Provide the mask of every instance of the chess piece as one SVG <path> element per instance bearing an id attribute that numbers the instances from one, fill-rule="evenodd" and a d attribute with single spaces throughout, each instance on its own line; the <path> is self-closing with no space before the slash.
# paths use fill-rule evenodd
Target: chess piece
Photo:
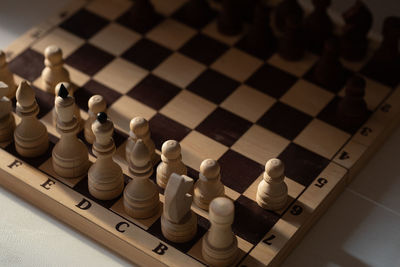
<path id="1" fill-rule="evenodd" d="M 161 160 L 162 160 L 159 164 L 157 168 L 156 174 L 157 178 L 157 184 L 162 188 L 166 188 L 169 178 L 172 173 L 175 173 L 179 175 L 187 175 L 187 170 L 186 166 L 182 163 L 181 149 L 180 145 L 177 141 L 173 140 L 169 140 L 164 142 L 162 146 L 162 151 Z"/>
<path id="2" fill-rule="evenodd" d="M 287 17 L 291 16 L 300 18 L 300 22 L 304 16 L 304 12 L 301 7 L 298 3 L 297 0 L 282 0 L 277 6 L 274 11 L 273 16 L 272 23 L 273 21 L 273 26 L 277 32 L 284 32 L 286 28 L 286 23 Z"/>
<path id="3" fill-rule="evenodd" d="M 323 48 L 325 40 L 331 37 L 333 33 L 333 24 L 328 14 L 327 15 L 327 10 L 331 3 L 331 0 L 312 0 L 313 6 L 314 4 L 314 9 L 312 13 L 306 17 L 304 25 L 307 43 L 307 47 L 312 51 L 319 53 Z"/>
<path id="4" fill-rule="evenodd" d="M 259 183 L 256 198 L 256 200 L 259 206 L 265 209 L 272 210 L 278 210 L 284 207 L 287 201 L 288 189 L 286 184 L 284 181 L 284 165 L 282 161 L 278 159 L 274 158 L 268 161 L 265 166 L 265 171 L 263 176 L 263 180 Z"/>
<path id="5" fill-rule="evenodd" d="M 339 102 L 337 110 L 337 121 L 341 124 L 346 128 L 353 128 L 363 122 L 367 118 L 368 112 L 367 105 L 364 99 L 366 82 L 361 76 L 355 75 L 348 80 L 345 86 L 345 95 L 343 99 Z"/>
<path id="6" fill-rule="evenodd" d="M 285 26 L 283 34 L 280 36 L 278 46 L 278 52 L 281 57 L 289 61 L 296 61 L 300 60 L 303 56 L 305 51 L 305 45 L 304 34 L 302 28 L 302 18 L 296 14 L 292 15 L 290 13 L 285 19 Z"/>
<path id="7" fill-rule="evenodd" d="M 275 48 L 276 44 L 276 40 L 270 27 L 269 11 L 264 3 L 258 2 L 255 7 L 254 12 L 254 17 L 253 22 L 249 28 L 248 33 L 246 37 L 246 46 L 249 52 L 254 54 L 263 58 L 267 58 L 271 54 Z"/>
<path id="8" fill-rule="evenodd" d="M 89 144 L 93 144 L 95 137 L 92 130 L 92 123 L 96 120 L 97 116 L 98 113 L 107 111 L 106 110 L 106 104 L 107 106 L 105 99 L 100 95 L 94 95 L 89 99 L 88 104 L 88 114 L 89 116 L 87 120 L 85 121 L 84 126 L 84 135 L 85 139 Z"/>
<path id="9" fill-rule="evenodd" d="M 224 196 L 225 190 L 223 185 L 220 180 L 221 177 L 220 172 L 220 167 L 217 161 L 210 159 L 206 159 L 201 163 L 200 168 L 199 178 L 195 184 L 194 191 L 194 201 L 197 206 L 205 210 L 208 210 L 209 204 L 214 198 Z"/>
<path id="10" fill-rule="evenodd" d="M 135 1 L 131 10 L 130 11 L 129 18 L 128 18 L 131 25 L 140 32 L 142 32 L 150 26 L 154 24 L 154 21 L 157 20 L 157 12 L 156 14 L 153 4 L 149 1 L 151 0 L 139 0 Z"/>
<path id="11" fill-rule="evenodd" d="M 319 60 L 316 64 L 313 74 L 315 80 L 324 87 L 328 87 L 343 82 L 344 73 L 344 69 L 342 64 L 339 59 L 340 55 L 340 48 L 339 43 L 337 39 L 333 37 L 325 41 L 323 53 Z"/>
<path id="12" fill-rule="evenodd" d="M 155 145 L 152 139 L 151 140 L 149 125 L 148 121 L 142 117 L 134 117 L 130 122 L 130 127 L 129 138 L 128 138 L 125 150 L 126 150 L 126 160 L 128 161 L 129 160 L 129 156 L 136 140 L 140 139 L 144 142 L 146 146 L 149 151 L 151 159 L 153 166 L 159 159 L 159 158 L 155 152 Z"/>
<path id="13" fill-rule="evenodd" d="M 17 103 L 16 112 L 21 118 L 21 122 L 17 126 L 14 132 L 14 137 L 16 150 L 22 157 L 37 157 L 43 154 L 47 151 L 49 144 L 48 133 L 46 128 L 43 123 L 38 120 L 37 116 L 39 112 L 39 107 L 35 98 L 35 93 L 32 87 L 28 83 L 27 81 L 22 81 L 19 85 L 16 94 Z"/>
<path id="14" fill-rule="evenodd" d="M 184 21 L 188 23 L 190 25 L 196 28 L 199 28 L 207 24 L 212 16 L 213 16 L 213 12 L 208 3 L 207 0 L 191 0 L 183 7 L 183 11 Z"/>
<path id="15" fill-rule="evenodd" d="M 146 146 L 142 140 L 138 138 L 133 148 L 129 160 L 129 169 L 132 179 L 125 188 L 123 195 L 124 208 L 129 217 L 141 219 L 148 218 L 156 215 L 160 208 L 159 193 L 156 185 L 149 179 L 153 172 L 150 154 Z"/>
<path id="16" fill-rule="evenodd" d="M 51 45 L 46 48 L 44 52 L 45 56 L 45 67 L 43 70 L 41 75 L 43 83 L 43 87 L 46 91 L 55 94 L 55 87 L 58 83 L 63 82 L 70 82 L 70 78 L 69 73 L 64 67 L 64 61 L 62 55 L 62 51 L 58 46 Z"/>
<path id="17" fill-rule="evenodd" d="M 192 198 L 191 192 L 193 185 L 193 179 L 185 175 L 180 175 L 173 173 L 170 177 L 164 194 L 165 196 L 165 200 L 162 217 L 161 218 L 161 229 L 164 237 L 173 242 L 178 243 L 183 243 L 192 239 L 195 235 L 197 231 L 197 215 L 191 210 Z"/>
<path id="18" fill-rule="evenodd" d="M 212 266 L 233 266 L 238 256 L 238 242 L 236 237 L 232 231 L 231 226 L 234 220 L 234 205 L 231 199 L 223 197 L 217 197 L 210 203 L 209 214 L 209 219 L 211 224 L 210 228 L 203 238 L 202 243 L 202 256 L 207 263 Z"/>
<path id="19" fill-rule="evenodd" d="M 217 27 L 219 32 L 225 35 L 230 35 L 228 36 L 236 35 L 240 33 L 242 29 L 242 19 L 240 15 L 240 11 L 238 1 L 236 0 L 222 0 L 222 8 L 218 17 L 217 23 Z"/>
<path id="20" fill-rule="evenodd" d="M 68 94 L 67 89 L 61 84 L 58 95 L 55 99 L 55 105 L 57 116 L 57 121 L 56 130 L 61 136 L 58 142 L 53 149 L 52 154 L 52 162 L 53 168 L 56 174 L 64 178 L 78 178 L 86 175 L 89 167 L 88 152 L 87 148 L 81 140 L 76 135 L 79 129 L 78 121 L 74 114 L 75 107 L 74 98 Z"/>
<path id="21" fill-rule="evenodd" d="M 63 85 L 67 90 L 69 95 L 73 97 L 73 87 L 70 83 L 66 82 L 61 82 L 57 84 L 55 88 L 55 95 L 58 95 L 61 85 Z M 78 106 L 76 105 L 75 104 L 74 115 L 78 121 L 79 127 L 79 131 L 82 130 L 83 126 L 83 121 L 80 114 L 80 110 Z M 55 106 L 52 111 L 53 125 L 56 126 L 57 118 L 57 114 L 55 108 Z"/>
<path id="22" fill-rule="evenodd" d="M 124 181 L 122 169 L 117 163 L 115 163 L 112 157 L 116 150 L 112 136 L 114 129 L 113 123 L 107 117 L 106 113 L 102 112 L 97 114 L 97 120 L 92 125 L 92 129 L 95 136 L 95 141 L 93 145 L 93 153 L 97 158 L 96 162 L 89 168 L 88 175 L 88 188 L 91 195 L 98 199 L 105 200 L 110 200 L 116 198 L 122 193 L 124 186 Z"/>
<path id="23" fill-rule="evenodd" d="M 351 61 L 358 61 L 362 60 L 365 56 L 367 52 L 368 42 L 367 35 L 372 26 L 373 19 L 372 14 L 367 7 L 361 0 L 357 0 L 353 6 L 342 15 L 344 20 L 346 24 L 345 24 L 341 38 L 341 54 L 344 59 Z"/>
<path id="24" fill-rule="evenodd" d="M 9 86 L 3 82 L 0 81 L 0 143 L 4 143 L 12 141 L 14 130 L 16 126 L 14 117 L 12 114 L 12 104 L 9 98 L 5 95 L 9 93 Z"/>
<path id="25" fill-rule="evenodd" d="M 13 74 L 9 71 L 8 64 L 6 60 L 6 55 L 1 49 L 0 51 L 0 81 L 1 81 L 8 85 L 8 89 L 9 91 L 4 95 L 10 99 L 14 98 L 15 97 L 15 93 L 17 88 L 17 86 L 15 82 Z"/>

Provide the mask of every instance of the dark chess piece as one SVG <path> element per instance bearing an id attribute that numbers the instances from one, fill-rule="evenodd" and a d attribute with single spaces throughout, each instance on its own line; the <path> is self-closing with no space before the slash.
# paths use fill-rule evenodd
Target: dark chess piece
<path id="1" fill-rule="evenodd" d="M 339 59 L 340 55 L 340 48 L 338 39 L 333 37 L 325 41 L 323 52 L 321 57 L 316 64 L 313 74 L 315 80 L 323 86 L 325 87 L 329 87 L 339 83 L 343 80 L 344 74 L 344 69 L 342 64 Z"/>
<path id="2" fill-rule="evenodd" d="M 135 0 L 133 7 L 130 12 L 130 16 L 129 18 L 132 25 L 136 25 L 134 26 L 139 29 L 144 29 L 148 27 L 150 25 L 154 24 L 154 21 L 157 20 L 157 15 L 155 11 L 154 7 L 150 1 L 151 0 L 137 0 L 136 2 Z"/>
<path id="3" fill-rule="evenodd" d="M 279 3 L 275 9 L 274 14 L 274 25 L 276 29 L 280 32 L 284 32 L 285 31 L 286 19 L 288 16 L 300 17 L 302 21 L 304 14 L 304 12 L 300 5 L 298 4 L 297 0 L 283 0 L 283 1 Z"/>
<path id="4" fill-rule="evenodd" d="M 188 24 L 193 26 L 197 28 L 204 26 L 210 19 L 213 15 L 214 12 L 213 12 L 208 3 L 207 0 L 191 0 L 184 6 L 183 13 L 184 19 Z"/>
<path id="5" fill-rule="evenodd" d="M 331 0 L 313 0 L 314 10 L 310 15 L 306 17 L 304 24 L 304 28 L 306 37 L 307 46 L 311 51 L 319 53 L 323 50 L 325 40 L 332 36 L 333 30 L 333 24 L 328 14 L 327 15 L 327 10 L 331 3 Z"/>
<path id="6" fill-rule="evenodd" d="M 343 99 L 339 102 L 337 110 L 337 120 L 344 128 L 349 129 L 359 126 L 362 122 L 366 120 L 368 113 L 367 105 L 364 99 L 366 83 L 364 79 L 360 76 L 357 75 L 350 78 L 347 82 L 345 88 L 345 95 Z"/>
<path id="7" fill-rule="evenodd" d="M 240 7 L 238 0 L 222 0 L 222 8 L 220 14 L 219 14 L 217 23 L 218 31 L 223 34 L 226 35 L 232 36 L 240 33 L 242 29 L 242 18 L 239 7 Z"/>
<path id="8" fill-rule="evenodd" d="M 270 12 L 266 6 L 262 2 L 258 2 L 254 10 L 254 15 L 253 22 L 250 27 L 247 35 L 245 41 L 247 50 L 252 53 L 262 58 L 266 58 L 272 53 L 276 46 L 276 40 L 271 29 L 270 24 L 270 19 L 269 14 Z"/>
<path id="9" fill-rule="evenodd" d="M 373 19 L 371 13 L 365 4 L 361 1 L 357 0 L 355 4 L 348 10 L 342 15 L 344 20 L 346 24 L 343 29 L 341 40 L 341 56 L 347 60 L 354 61 L 359 61 L 363 59 L 367 53 L 368 43 L 367 35 L 372 26 Z"/>
<path id="10" fill-rule="evenodd" d="M 279 55 L 283 58 L 290 61 L 295 61 L 299 60 L 303 57 L 305 50 L 305 46 L 304 33 L 302 29 L 302 17 L 297 14 L 291 14 L 285 18 L 285 29 L 282 36 L 279 38 L 278 51 Z"/>

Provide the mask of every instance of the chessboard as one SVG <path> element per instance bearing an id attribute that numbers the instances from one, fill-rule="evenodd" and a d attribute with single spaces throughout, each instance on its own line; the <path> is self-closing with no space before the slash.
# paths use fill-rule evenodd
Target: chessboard
<path id="1" fill-rule="evenodd" d="M 245 33 L 231 37 L 219 34 L 214 13 L 204 25 L 193 25 L 182 18 L 181 11 L 187 0 L 153 0 L 158 16 L 151 27 L 133 27 L 127 18 L 133 2 L 126 0 L 76 0 L 54 17 L 27 32 L 5 50 L 10 70 L 14 73 L 16 81 L 27 80 L 33 85 L 40 108 L 39 118 L 47 127 L 51 143 L 46 155 L 31 159 L 19 156 L 13 143 L 0 144 L 0 182 L 2 186 L 131 261 L 143 266 L 206 266 L 201 254 L 201 239 L 210 226 L 207 213 L 193 204 L 192 209 L 198 216 L 198 232 L 190 242 L 179 244 L 166 240 L 161 233 L 160 214 L 144 220 L 130 218 L 124 211 L 121 198 L 107 201 L 98 200 L 89 195 L 87 177 L 76 179 L 64 179 L 56 175 L 51 165 L 51 150 L 59 138 L 53 122 L 54 95 L 43 90 L 40 75 L 44 65 L 44 49 L 51 44 L 59 46 L 63 51 L 67 68 L 76 87 L 74 95 L 83 119 L 88 117 L 88 100 L 92 95 L 101 94 L 108 104 L 107 113 L 115 125 L 114 139 L 117 149 L 114 159 L 123 167 L 126 184 L 130 179 L 125 154 L 125 145 L 129 131 L 129 120 L 138 115 L 149 121 L 152 138 L 159 154 L 163 142 L 173 138 L 181 143 L 183 161 L 188 168 L 188 176 L 197 180 L 201 160 L 208 158 L 217 159 L 221 167 L 226 196 L 234 200 L 235 218 L 232 227 L 237 238 L 240 251 L 236 264 L 242 266 L 272 266 L 280 264 L 315 222 L 378 148 L 400 119 L 400 78 L 386 80 L 368 62 L 379 43 L 371 39 L 369 54 L 365 60 L 356 63 L 343 61 L 347 73 L 360 73 L 366 80 L 366 100 L 370 116 L 356 127 L 345 128 L 333 119 L 337 105 L 344 94 L 344 82 L 334 88 L 326 88 L 315 82 L 310 74 L 319 56 L 310 52 L 299 62 L 288 62 L 274 52 L 266 57 L 253 54 L 242 45 Z M 276 211 L 264 210 L 256 204 L 256 192 L 267 160 L 276 157 L 285 163 L 285 181 L 288 187 L 289 200 L 283 209 Z M 163 191 L 160 187 L 160 200 L 164 201 Z M 95 162 L 95 157 L 90 153 L 89 159 Z M 219 8 L 213 1 L 213 8 Z"/>

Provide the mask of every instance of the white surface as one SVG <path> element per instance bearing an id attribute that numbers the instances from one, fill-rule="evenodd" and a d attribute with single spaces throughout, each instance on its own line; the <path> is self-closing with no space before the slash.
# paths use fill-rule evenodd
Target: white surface
<path id="1" fill-rule="evenodd" d="M 398 154 L 400 150 L 400 128 L 398 128 L 355 180 L 337 200 L 323 217 L 315 225 L 284 263 L 285 267 L 304 266 L 400 266 L 400 167 Z M 128 266 L 129 263 L 87 238 L 0 187 L 0 266 Z M 5 47 L 27 30 L 62 7 L 69 0 L 35 0 L 35 5 L 30 4 L 34 1 L 22 0 L 0 0 L 0 48 Z M 383 2 L 370 0 L 368 3 L 373 11 L 382 14 L 376 17 L 375 29 L 379 29 L 384 15 L 400 15 L 400 6 L 397 0 Z M 348 1 L 335 2 L 335 6 L 340 11 L 348 5 Z"/>

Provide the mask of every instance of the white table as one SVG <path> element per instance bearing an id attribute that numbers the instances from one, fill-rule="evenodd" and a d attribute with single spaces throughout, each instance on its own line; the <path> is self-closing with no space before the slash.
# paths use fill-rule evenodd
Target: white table
<path id="1" fill-rule="evenodd" d="M 399 157 L 400 147 L 400 128 L 398 128 L 353 182 L 329 209 L 327 213 L 319 220 L 285 262 L 283 266 L 400 266 L 400 161 Z M 130 264 L 101 246 L 0 187 L 0 266 L 126 266 Z M 49 0 L 0 0 L 0 48 L 4 48 L 24 32 L 61 8 L 68 0 L 53 1 Z M 374 30 L 380 30 L 384 15 L 400 15 L 400 5 L 397 0 L 376 1 L 370 0 L 368 4 L 375 14 Z M 334 9 L 340 12 L 349 5 L 348 1 L 335 1 Z"/>

